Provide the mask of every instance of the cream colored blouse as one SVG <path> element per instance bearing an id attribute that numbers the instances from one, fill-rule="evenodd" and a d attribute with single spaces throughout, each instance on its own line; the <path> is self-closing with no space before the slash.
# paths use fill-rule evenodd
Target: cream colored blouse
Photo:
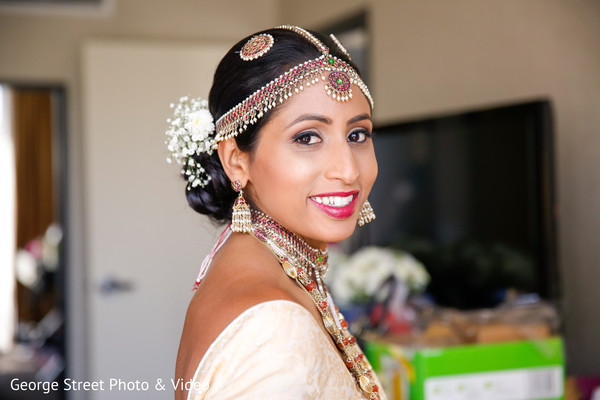
<path id="1" fill-rule="evenodd" d="M 299 304 L 285 300 L 275 300 L 258 304 L 245 311 L 228 325 L 207 350 L 194 375 L 192 387 L 188 394 L 188 400 L 229 399 L 312 399 L 364 399 L 338 353 L 310 313 Z"/>

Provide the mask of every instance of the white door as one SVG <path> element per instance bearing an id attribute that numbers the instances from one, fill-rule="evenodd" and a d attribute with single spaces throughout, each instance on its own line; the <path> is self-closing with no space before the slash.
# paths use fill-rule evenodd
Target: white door
<path id="1" fill-rule="evenodd" d="M 184 194 L 185 186 L 179 175 L 178 165 L 166 163 L 165 130 L 170 111 L 169 105 L 183 95 L 207 97 L 216 64 L 226 51 L 225 46 L 111 41 L 95 41 L 86 44 L 82 53 L 84 128 L 84 174 L 86 229 L 85 242 L 87 286 L 89 380 L 102 383 L 88 393 L 90 399 L 158 399 L 171 398 L 170 380 L 173 375 L 176 353 L 186 308 L 192 294 L 191 290 L 199 265 L 218 234 L 217 229 L 205 217 L 195 213 L 187 205 Z M 160 391 L 159 380 L 166 384 L 165 391 Z"/>

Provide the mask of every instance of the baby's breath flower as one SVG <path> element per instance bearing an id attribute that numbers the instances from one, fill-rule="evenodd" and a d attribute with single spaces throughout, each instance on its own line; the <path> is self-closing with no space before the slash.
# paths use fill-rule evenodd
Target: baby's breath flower
<path id="1" fill-rule="evenodd" d="M 206 170 L 191 156 L 203 153 L 210 155 L 213 151 L 213 146 L 215 125 L 212 116 L 208 110 L 208 101 L 201 98 L 191 99 L 187 96 L 182 96 L 177 104 L 171 103 L 169 108 L 174 109 L 172 117 L 167 119 L 168 128 L 165 133 L 169 137 L 165 142 L 170 155 L 167 159 L 169 163 L 173 161 L 183 166 L 181 172 L 188 180 L 187 190 L 197 186 L 204 187 L 211 179 Z"/>

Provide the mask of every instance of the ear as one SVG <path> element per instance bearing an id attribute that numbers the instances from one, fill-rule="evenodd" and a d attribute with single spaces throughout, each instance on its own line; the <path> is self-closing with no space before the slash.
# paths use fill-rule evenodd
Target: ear
<path id="1" fill-rule="evenodd" d="M 242 187 L 245 187 L 249 178 L 248 170 L 249 158 L 250 154 L 244 152 L 239 149 L 234 138 L 231 138 L 224 141 L 221 141 L 218 146 L 218 153 L 220 160 L 225 172 L 231 181 L 231 182 L 238 181 L 241 183 Z"/>

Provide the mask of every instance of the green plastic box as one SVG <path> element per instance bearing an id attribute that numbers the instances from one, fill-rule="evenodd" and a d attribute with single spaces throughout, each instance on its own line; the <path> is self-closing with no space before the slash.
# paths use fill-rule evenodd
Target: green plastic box
<path id="1" fill-rule="evenodd" d="M 469 345 L 434 349 L 407 350 L 395 345 L 374 341 L 367 341 L 364 345 L 367 355 L 379 377 L 390 400 L 564 400 L 564 352 L 562 339 L 558 337 L 553 338 L 501 343 Z"/>

